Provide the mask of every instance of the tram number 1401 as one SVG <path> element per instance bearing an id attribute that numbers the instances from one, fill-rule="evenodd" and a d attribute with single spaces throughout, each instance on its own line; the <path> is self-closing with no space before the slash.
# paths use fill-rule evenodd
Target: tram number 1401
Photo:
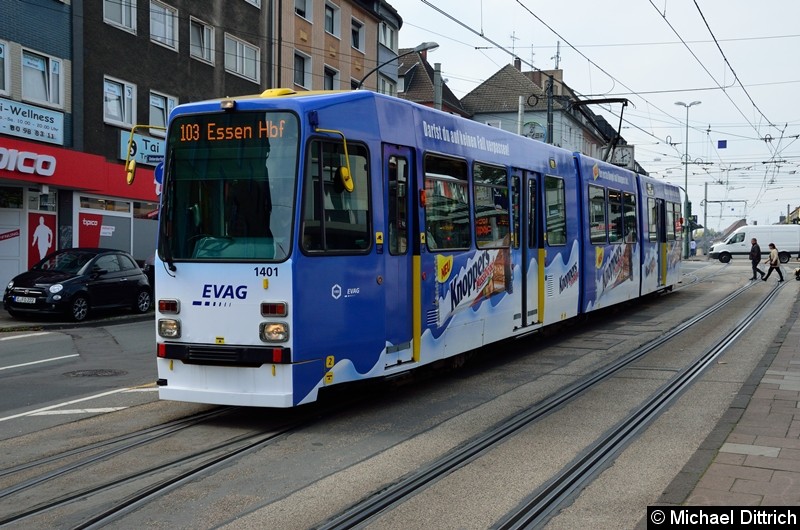
<path id="1" fill-rule="evenodd" d="M 256 276 L 261 277 L 278 277 L 278 267 L 255 267 L 254 269 Z"/>

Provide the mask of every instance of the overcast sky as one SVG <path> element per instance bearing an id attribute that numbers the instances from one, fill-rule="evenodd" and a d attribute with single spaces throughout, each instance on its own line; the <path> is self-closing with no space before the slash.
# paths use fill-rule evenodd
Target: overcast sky
<path id="1" fill-rule="evenodd" d="M 636 148 L 636 160 L 652 175 L 683 187 L 686 178 L 682 162 L 686 146 L 686 108 L 674 102 L 702 102 L 689 108 L 688 173 L 689 197 L 701 224 L 707 215 L 707 227 L 720 231 L 741 217 L 760 224 L 771 224 L 800 204 L 800 0 L 561 0 L 388 0 L 404 20 L 398 43 L 406 49 L 430 40 L 441 45 L 427 56 L 430 64 L 439 63 L 450 90 L 460 99 L 512 60 L 512 52 L 523 60 L 523 69 L 554 69 L 557 55 L 565 83 L 585 98 L 625 97 L 631 101 L 624 111 L 622 136 Z M 621 105 L 591 107 L 616 127 Z M 719 148 L 719 140 L 727 140 L 727 148 Z"/>

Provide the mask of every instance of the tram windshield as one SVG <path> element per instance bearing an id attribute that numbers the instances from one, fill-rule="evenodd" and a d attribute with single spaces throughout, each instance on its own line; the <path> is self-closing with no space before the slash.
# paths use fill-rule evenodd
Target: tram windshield
<path id="1" fill-rule="evenodd" d="M 296 115 L 286 112 L 227 112 L 223 113 L 180 116 L 173 120 L 169 129 L 159 233 L 159 256 L 167 262 L 204 260 L 215 261 L 245 260 L 282 261 L 288 257 L 290 250 L 298 158 L 298 121 Z"/>

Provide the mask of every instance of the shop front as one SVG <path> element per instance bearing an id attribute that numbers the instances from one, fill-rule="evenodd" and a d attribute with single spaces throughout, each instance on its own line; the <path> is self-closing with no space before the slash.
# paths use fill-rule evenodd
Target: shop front
<path id="1" fill-rule="evenodd" d="M 101 156 L 0 136 L 0 281 L 5 283 L 37 262 L 48 253 L 58 249 L 82 246 L 116 248 L 131 252 L 136 259 L 143 261 L 152 254 L 155 248 L 158 200 L 152 169 L 143 167 L 137 170 L 137 180 L 131 185 L 127 185 L 123 163 L 111 163 Z"/>

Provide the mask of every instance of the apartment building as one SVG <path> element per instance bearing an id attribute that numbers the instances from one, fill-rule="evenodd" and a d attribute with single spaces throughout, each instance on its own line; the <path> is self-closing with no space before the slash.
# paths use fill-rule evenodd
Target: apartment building
<path id="1" fill-rule="evenodd" d="M 99 246 L 126 249 L 141 261 L 150 256 L 155 246 L 158 199 L 157 167 L 164 157 L 164 129 L 171 109 L 182 102 L 260 92 L 268 88 L 287 87 L 296 90 L 351 89 L 369 72 L 397 55 L 397 34 L 402 22 L 394 9 L 384 1 L 314 0 L 8 0 L 0 18 L 0 282 L 28 269 L 42 257 L 32 243 L 35 228 L 44 223 L 50 234 L 47 251 L 78 246 Z M 383 66 L 364 85 L 392 94 L 397 81 L 396 64 Z M 129 157 L 137 161 L 136 180 L 130 185 L 126 184 L 124 164 Z"/>

